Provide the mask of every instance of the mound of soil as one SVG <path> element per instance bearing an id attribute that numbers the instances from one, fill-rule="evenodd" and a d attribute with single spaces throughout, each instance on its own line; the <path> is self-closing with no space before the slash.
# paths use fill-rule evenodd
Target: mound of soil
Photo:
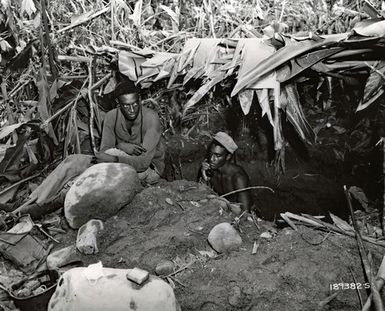
<path id="1" fill-rule="evenodd" d="M 251 222 L 241 220 L 240 227 L 243 242 L 239 251 L 223 254 L 214 254 L 207 241 L 208 234 L 215 225 L 224 222 L 232 222 L 235 216 L 228 212 L 222 212 L 217 201 L 208 199 L 206 195 L 213 194 L 210 189 L 194 182 L 180 180 L 169 183 L 165 182 L 156 187 L 147 188 L 137 195 L 132 202 L 115 216 L 105 222 L 105 230 L 100 242 L 100 254 L 83 257 L 85 265 L 101 260 L 106 267 L 125 268 L 140 267 L 154 273 L 156 265 L 164 260 L 174 261 L 176 273 L 168 278 L 175 286 L 175 293 L 183 310 L 359 310 L 359 301 L 356 290 L 351 288 L 343 290 L 341 284 L 338 290 L 333 289 L 333 284 L 346 283 L 365 283 L 355 239 L 330 233 L 318 231 L 299 225 L 297 231 L 287 228 L 276 230 L 270 222 L 258 221 L 259 229 Z M 372 252 L 375 266 L 378 267 L 383 250 L 368 244 L 367 246 Z M 63 244 L 75 243 L 75 230 L 70 234 L 62 235 Z M 332 294 L 337 294 L 329 303 L 321 303 Z M 255 242 L 258 246 L 256 254 L 251 254 Z M 268 232 L 271 238 L 260 237 L 263 232 Z M 359 289 L 364 298 L 367 296 L 364 289 Z"/>

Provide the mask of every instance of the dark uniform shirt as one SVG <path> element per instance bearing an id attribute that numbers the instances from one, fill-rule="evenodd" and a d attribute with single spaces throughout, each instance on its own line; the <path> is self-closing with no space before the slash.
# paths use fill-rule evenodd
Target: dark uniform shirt
<path id="1" fill-rule="evenodd" d="M 128 155 L 123 157 L 119 157 L 119 162 L 129 164 L 135 168 L 138 172 L 144 172 L 147 168 L 152 167 L 162 176 L 165 168 L 164 160 L 165 156 L 165 148 L 162 139 L 162 130 L 160 120 L 158 114 L 154 111 L 146 107 L 142 107 L 136 119 L 132 121 L 126 120 L 119 108 L 114 109 L 108 112 L 105 116 L 100 150 L 105 151 L 111 148 L 117 148 L 117 145 L 122 142 L 142 145 L 147 151 L 140 156 Z"/>

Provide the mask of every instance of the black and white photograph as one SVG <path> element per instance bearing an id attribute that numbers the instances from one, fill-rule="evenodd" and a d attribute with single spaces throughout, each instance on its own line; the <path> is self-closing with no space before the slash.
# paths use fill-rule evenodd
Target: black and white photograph
<path id="1" fill-rule="evenodd" d="M 385 0 L 0 0 L 0 311 L 385 311 L 385 155 Z"/>

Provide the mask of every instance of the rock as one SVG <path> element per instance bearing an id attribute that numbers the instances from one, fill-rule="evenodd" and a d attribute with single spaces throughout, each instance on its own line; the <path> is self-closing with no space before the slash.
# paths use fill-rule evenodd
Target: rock
<path id="1" fill-rule="evenodd" d="M 240 215 L 242 212 L 242 210 L 239 203 L 230 203 L 230 210 L 236 215 Z"/>
<path id="2" fill-rule="evenodd" d="M 103 221 L 99 220 L 92 219 L 85 224 L 79 228 L 77 237 L 76 246 L 78 250 L 82 253 L 87 255 L 94 254 L 98 253 L 97 239 L 99 234 L 104 228 Z"/>
<path id="3" fill-rule="evenodd" d="M 231 288 L 228 298 L 228 301 L 231 306 L 236 307 L 240 305 L 242 303 L 241 296 L 242 295 L 241 290 L 239 286 L 235 286 Z"/>
<path id="4" fill-rule="evenodd" d="M 211 204 L 216 205 L 223 209 L 225 211 L 229 210 L 228 209 L 228 205 L 227 202 L 223 199 L 221 199 L 217 197 L 216 197 L 212 199 L 210 199 L 210 203 L 213 203 Z"/>
<path id="5" fill-rule="evenodd" d="M 89 168 L 77 178 L 75 183 L 70 188 L 65 198 L 64 209 L 65 216 L 70 226 L 76 229 L 80 227 L 88 221 L 93 218 L 104 220 L 114 215 L 124 206 L 131 202 L 133 198 L 141 187 L 138 175 L 134 168 L 129 165 L 120 163 L 100 163 Z"/>
<path id="6" fill-rule="evenodd" d="M 164 261 L 159 262 L 155 269 L 156 274 L 160 276 L 166 276 L 174 272 L 174 264 L 172 261 L 168 260 L 164 260 Z"/>
<path id="7" fill-rule="evenodd" d="M 65 266 L 72 263 L 81 261 L 81 255 L 78 253 L 75 245 L 72 245 L 53 252 L 47 257 L 47 266 L 49 270 L 55 270 L 57 269 Z"/>
<path id="8" fill-rule="evenodd" d="M 128 310 L 145 311 L 177 311 L 177 304 L 173 290 L 169 284 L 157 277 L 152 276 L 142 285 L 138 285 L 126 279 L 126 274 L 132 269 L 123 269 L 101 268 L 101 274 L 97 279 L 90 281 L 87 277 L 87 268 L 74 268 L 64 273 L 58 283 L 56 290 L 51 299 L 48 305 L 48 311 L 81 310 L 104 311 L 124 311 Z"/>
<path id="9" fill-rule="evenodd" d="M 269 232 L 264 232 L 259 236 L 262 238 L 268 239 L 272 239 L 273 237 L 271 233 Z"/>
<path id="10" fill-rule="evenodd" d="M 222 223 L 215 226 L 210 232 L 208 237 L 208 241 L 214 250 L 220 253 L 224 252 L 238 249 L 242 243 L 242 239 L 236 229 L 234 229 L 232 225 L 228 223 Z"/>

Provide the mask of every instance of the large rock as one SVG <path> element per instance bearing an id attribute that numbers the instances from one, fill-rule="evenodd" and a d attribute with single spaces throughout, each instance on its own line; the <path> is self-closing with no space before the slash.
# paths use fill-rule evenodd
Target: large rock
<path id="1" fill-rule="evenodd" d="M 214 250 L 220 253 L 229 251 L 233 250 L 237 250 L 242 243 L 242 239 L 237 231 L 231 224 L 227 223 L 222 223 L 215 226 L 210 232 L 208 237 L 208 241 Z"/>
<path id="2" fill-rule="evenodd" d="M 98 219 L 105 220 L 118 212 L 122 207 L 131 202 L 133 198 L 141 187 L 138 175 L 135 169 L 129 165 L 120 163 L 101 163 L 90 167 L 79 176 L 69 190 L 66 196 L 64 206 L 65 217 L 72 228 L 77 229 L 91 219 Z"/>
<path id="3" fill-rule="evenodd" d="M 177 311 L 178 307 L 173 290 L 166 282 L 159 278 L 152 276 L 143 285 L 138 285 L 130 281 L 126 278 L 126 274 L 130 270 L 95 267 L 89 271 L 91 266 L 87 268 L 74 268 L 64 273 L 59 281 L 55 292 L 51 298 L 48 307 L 48 311 L 122 311 L 130 310 L 143 311 Z"/>

